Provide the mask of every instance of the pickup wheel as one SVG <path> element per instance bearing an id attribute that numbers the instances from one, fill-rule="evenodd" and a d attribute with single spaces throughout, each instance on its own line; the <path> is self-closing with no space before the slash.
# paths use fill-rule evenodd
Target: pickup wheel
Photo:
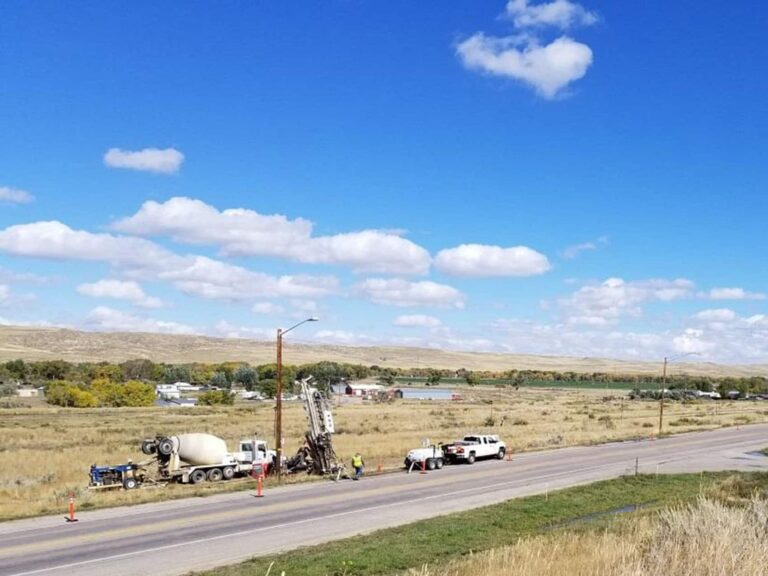
<path id="1" fill-rule="evenodd" d="M 442 458 L 438 458 L 436 461 L 436 468 L 438 469 L 442 469 L 444 465 L 444 462 Z"/>
<path id="2" fill-rule="evenodd" d="M 208 471 L 207 476 L 207 480 L 211 482 L 217 482 L 223 479 L 223 473 L 221 469 L 217 468 L 213 468 Z"/>
<path id="3" fill-rule="evenodd" d="M 467 463 L 470 464 L 470 465 L 475 463 L 476 457 L 475 453 L 473 452 L 472 452 L 468 455 L 467 459 Z"/>
<path id="4" fill-rule="evenodd" d="M 500 448 L 498 453 L 497 455 L 497 459 L 502 460 L 504 459 L 505 453 L 505 448 Z"/>
<path id="5" fill-rule="evenodd" d="M 436 467 L 436 463 L 435 459 L 431 458 L 426 459 L 426 469 L 431 471 L 435 469 Z"/>
<path id="6" fill-rule="evenodd" d="M 190 480 L 192 484 L 197 484 L 201 483 L 205 481 L 207 476 L 205 471 L 201 469 L 197 469 L 192 472 L 190 476 Z"/>
<path id="7" fill-rule="evenodd" d="M 229 466 L 228 466 L 222 469 L 222 471 L 223 479 L 228 480 L 232 479 L 235 475 L 235 471 L 233 467 Z"/>

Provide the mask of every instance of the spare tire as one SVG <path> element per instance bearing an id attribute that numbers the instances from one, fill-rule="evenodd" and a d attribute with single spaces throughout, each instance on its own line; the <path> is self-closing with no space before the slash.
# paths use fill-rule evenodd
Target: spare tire
<path id="1" fill-rule="evenodd" d="M 157 444 L 157 450 L 161 455 L 168 456 L 172 454 L 174 448 L 174 444 L 171 438 L 162 438 Z"/>

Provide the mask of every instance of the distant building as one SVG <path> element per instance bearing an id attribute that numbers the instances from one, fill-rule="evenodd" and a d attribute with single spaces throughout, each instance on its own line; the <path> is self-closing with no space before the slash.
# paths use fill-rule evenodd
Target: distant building
<path id="1" fill-rule="evenodd" d="M 356 383 L 348 383 L 345 389 L 345 395 L 354 396 L 365 398 L 377 398 L 380 392 L 384 390 L 383 386 L 378 384 Z"/>
<path id="2" fill-rule="evenodd" d="M 156 387 L 156 394 L 158 398 L 165 400 L 172 400 L 181 398 L 181 392 L 176 384 L 157 384 Z"/>
<path id="3" fill-rule="evenodd" d="M 21 387 L 17 389 L 17 395 L 22 398 L 30 398 L 39 397 L 43 396 L 43 389 L 37 388 Z"/>

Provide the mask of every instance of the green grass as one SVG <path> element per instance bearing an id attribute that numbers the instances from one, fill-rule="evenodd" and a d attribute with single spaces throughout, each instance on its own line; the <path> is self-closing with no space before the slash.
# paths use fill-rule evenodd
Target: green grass
<path id="1" fill-rule="evenodd" d="M 400 527 L 382 530 L 366 536 L 355 537 L 281 554 L 256 558 L 241 564 L 203 573 L 207 576 L 264 576 L 271 567 L 270 575 L 279 575 L 284 571 L 287 576 L 358 576 L 398 573 L 428 563 L 432 566 L 470 553 L 512 544 L 522 537 L 539 533 L 591 515 L 598 515 L 627 506 L 650 503 L 649 510 L 693 500 L 701 491 L 728 477 L 733 477 L 733 473 L 706 473 L 702 474 L 625 477 L 551 493 L 547 496 L 537 496 L 512 500 L 496 505 L 422 521 Z M 768 474 L 753 473 L 744 476 L 764 487 L 768 486 Z"/>

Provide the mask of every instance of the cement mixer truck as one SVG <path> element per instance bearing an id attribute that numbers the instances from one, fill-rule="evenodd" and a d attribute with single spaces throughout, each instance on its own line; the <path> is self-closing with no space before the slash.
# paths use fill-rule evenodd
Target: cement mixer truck
<path id="1" fill-rule="evenodd" d="M 237 452 L 228 451 L 225 441 L 217 436 L 201 433 L 190 433 L 172 436 L 158 436 L 153 439 L 143 440 L 141 448 L 145 455 L 153 455 L 157 458 L 159 480 L 198 484 L 206 481 L 215 482 L 249 474 L 261 466 L 265 473 L 275 458 L 275 452 L 268 449 L 265 441 L 254 438 L 240 440 Z"/>

